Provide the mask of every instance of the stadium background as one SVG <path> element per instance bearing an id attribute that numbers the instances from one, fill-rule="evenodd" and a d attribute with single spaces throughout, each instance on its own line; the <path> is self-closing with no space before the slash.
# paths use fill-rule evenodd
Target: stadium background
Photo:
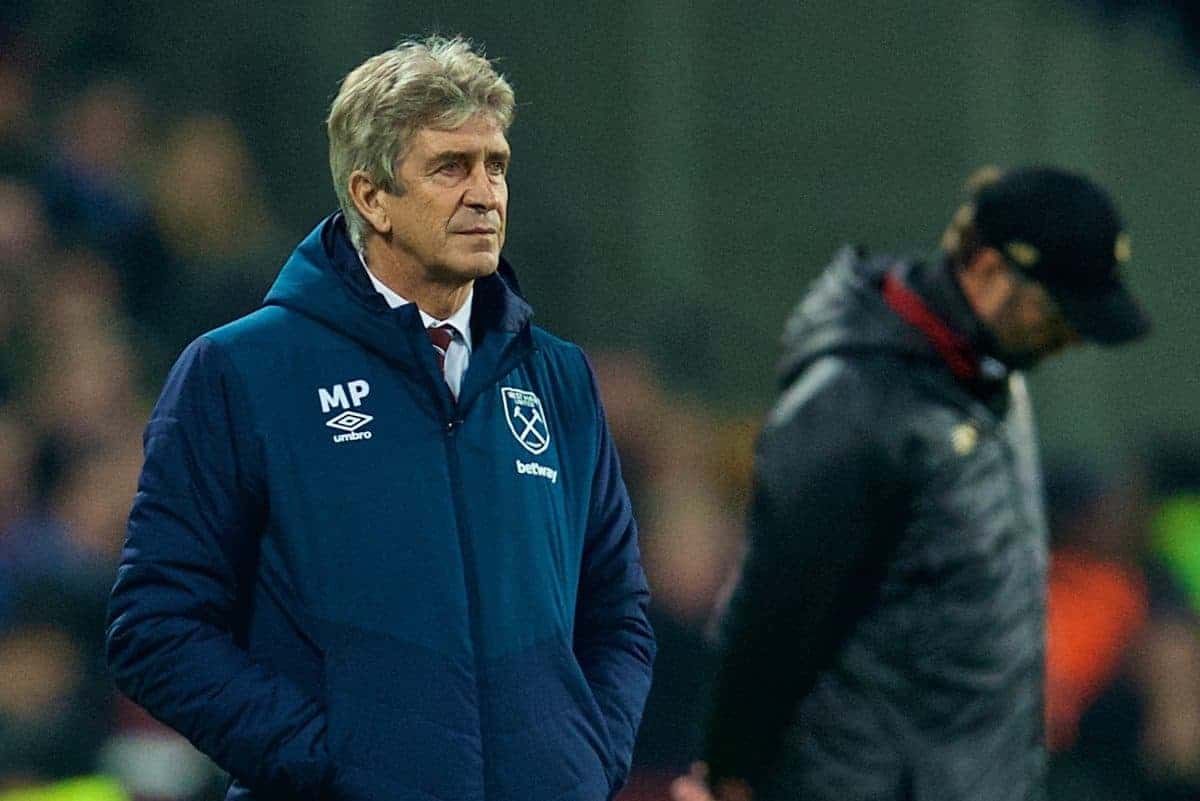
<path id="1" fill-rule="evenodd" d="M 1052 588 L 1050 712 L 1056 799 L 1200 799 L 1200 503 L 1195 254 L 1199 253 L 1200 14 L 1195 4 L 1011 0 L 965 3 L 632 2 L 459 4 L 307 1 L 281 4 L 5 0 L 0 9 L 0 796 L 71 776 L 114 775 L 119 782 L 66 786 L 69 797 L 212 798 L 221 784 L 209 765 L 113 695 L 98 668 L 98 624 L 138 466 L 140 429 L 167 367 L 191 337 L 255 306 L 293 244 L 332 208 L 322 120 L 342 74 L 408 33 L 460 32 L 484 43 L 518 90 L 509 254 L 543 325 L 586 346 L 594 355 L 643 528 L 663 650 L 629 799 L 661 799 L 666 780 L 694 753 L 701 688 L 712 657 L 702 631 L 739 552 L 750 448 L 759 418 L 771 400 L 778 336 L 787 310 L 841 242 L 903 252 L 932 250 L 968 173 L 983 163 L 1053 162 L 1085 170 L 1115 190 L 1135 245 L 1129 280 L 1158 323 L 1151 340 L 1114 353 L 1081 349 L 1034 373 L 1033 386 L 1048 463 L 1056 547 Z"/>

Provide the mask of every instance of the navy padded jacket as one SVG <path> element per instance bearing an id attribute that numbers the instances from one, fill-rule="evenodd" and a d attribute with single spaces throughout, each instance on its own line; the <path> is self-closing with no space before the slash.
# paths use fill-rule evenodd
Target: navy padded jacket
<path id="1" fill-rule="evenodd" d="M 603 801 L 624 783 L 656 649 L 646 615 L 648 596 L 631 509 L 589 365 L 579 348 L 534 327 L 509 266 L 475 284 L 472 355 L 457 404 L 447 390 L 414 305 L 391 309 L 369 285 L 338 214 L 307 236 L 287 262 L 261 310 L 195 340 L 173 368 L 145 433 L 145 461 L 110 606 L 107 659 L 120 690 L 188 738 L 232 775 L 230 799 Z"/>

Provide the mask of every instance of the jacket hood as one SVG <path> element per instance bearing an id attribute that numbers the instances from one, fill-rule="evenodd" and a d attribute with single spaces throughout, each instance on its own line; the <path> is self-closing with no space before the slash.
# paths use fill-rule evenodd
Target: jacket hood
<path id="1" fill-rule="evenodd" d="M 885 303 L 882 293 L 882 282 L 887 272 L 898 265 L 907 265 L 893 256 L 870 256 L 855 246 L 846 246 L 840 250 L 793 311 L 786 325 L 783 337 L 784 354 L 779 367 L 779 380 L 785 387 L 810 363 L 822 356 L 841 353 L 888 352 L 898 356 L 938 362 L 940 358 L 923 335 L 899 318 Z"/>
<path id="2" fill-rule="evenodd" d="M 343 214 L 339 212 L 326 218 L 299 244 L 285 264 L 263 303 L 286 307 L 315 320 L 355 340 L 367 348 L 392 359 L 410 363 L 414 360 L 410 348 L 413 338 L 401 334 L 419 332 L 422 327 L 415 303 L 392 309 L 371 284 L 348 234 Z M 508 262 L 502 258 L 497 272 L 476 281 L 471 325 L 473 338 L 478 341 L 490 330 L 517 333 L 528 325 L 533 310 L 521 295 L 516 276 Z"/>

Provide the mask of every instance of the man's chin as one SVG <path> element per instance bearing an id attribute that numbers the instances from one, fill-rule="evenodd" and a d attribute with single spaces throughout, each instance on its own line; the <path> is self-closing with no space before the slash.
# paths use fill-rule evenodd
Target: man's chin
<path id="1" fill-rule="evenodd" d="M 468 281 L 486 277 L 496 272 L 498 268 L 499 260 L 497 256 L 488 258 L 475 258 L 467 259 L 450 264 L 443 265 L 439 272 L 445 280 L 454 281 Z"/>
<path id="2" fill-rule="evenodd" d="M 470 273 L 473 278 L 482 278 L 491 275 L 497 271 L 499 263 L 498 257 L 496 258 L 467 266 L 464 271 Z"/>
<path id="3" fill-rule="evenodd" d="M 1047 348 L 1039 350 L 1004 351 L 995 355 L 1009 370 L 1029 371 L 1041 364 L 1045 359 L 1061 352 L 1063 348 Z"/>

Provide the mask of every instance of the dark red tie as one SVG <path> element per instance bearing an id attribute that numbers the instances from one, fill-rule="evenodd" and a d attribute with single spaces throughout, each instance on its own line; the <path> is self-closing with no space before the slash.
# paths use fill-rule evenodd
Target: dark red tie
<path id="1" fill-rule="evenodd" d="M 453 328 L 447 324 L 439 326 L 426 328 L 426 332 L 430 339 L 433 346 L 439 367 L 444 375 L 446 354 L 450 344 L 454 337 Z"/>

